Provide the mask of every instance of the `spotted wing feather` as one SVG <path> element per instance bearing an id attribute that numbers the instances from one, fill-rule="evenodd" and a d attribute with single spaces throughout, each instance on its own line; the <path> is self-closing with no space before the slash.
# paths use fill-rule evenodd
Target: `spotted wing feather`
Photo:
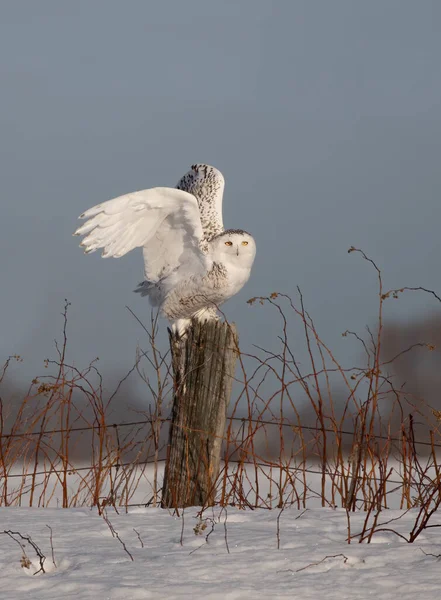
<path id="1" fill-rule="evenodd" d="M 181 178 L 176 187 L 190 193 L 196 197 L 198 203 L 204 239 L 207 241 L 220 233 L 224 230 L 222 215 L 222 203 L 224 187 L 224 179 L 220 171 L 211 166 L 203 164 L 194 164 L 188 172 Z"/>

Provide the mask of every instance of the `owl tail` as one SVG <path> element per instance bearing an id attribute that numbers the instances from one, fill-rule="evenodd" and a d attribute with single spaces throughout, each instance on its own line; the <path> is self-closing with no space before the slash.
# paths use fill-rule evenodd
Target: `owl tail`
<path id="1" fill-rule="evenodd" d="M 145 280 L 145 281 L 139 283 L 137 287 L 133 290 L 135 293 L 139 293 L 143 297 L 148 296 L 150 303 L 153 307 L 158 307 L 161 303 L 161 291 L 159 286 L 159 282 L 153 282 Z"/>

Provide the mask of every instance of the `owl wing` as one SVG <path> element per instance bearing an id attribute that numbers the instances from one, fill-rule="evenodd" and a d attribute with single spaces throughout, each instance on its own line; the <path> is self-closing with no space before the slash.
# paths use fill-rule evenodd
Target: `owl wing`
<path id="1" fill-rule="evenodd" d="M 190 270 L 194 270 L 205 261 L 200 246 L 203 234 L 197 199 L 188 192 L 172 188 L 158 187 L 124 195 L 97 205 L 84 212 L 79 218 L 88 219 L 73 235 L 84 235 L 81 245 L 87 254 L 102 247 L 102 257 L 120 257 L 137 247 L 143 247 L 146 279 L 153 282 L 168 274 L 181 265 L 185 265 Z"/>
<path id="2" fill-rule="evenodd" d="M 203 164 L 194 164 L 191 168 L 181 179 L 177 185 L 177 189 L 183 190 L 192 194 L 197 200 L 199 208 L 204 239 L 208 240 L 225 230 L 224 229 L 222 215 L 222 202 L 225 183 L 222 175 L 219 170 L 211 166 Z"/>

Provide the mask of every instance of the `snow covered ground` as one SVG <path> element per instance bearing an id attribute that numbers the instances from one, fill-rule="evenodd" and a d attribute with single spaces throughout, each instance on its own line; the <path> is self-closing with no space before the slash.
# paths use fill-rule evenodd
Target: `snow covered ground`
<path id="1" fill-rule="evenodd" d="M 408 544 L 391 532 L 378 533 L 371 544 L 346 543 L 347 525 L 346 511 L 316 508 L 303 511 L 288 508 L 279 515 L 279 550 L 276 522 L 280 511 L 255 510 L 249 511 L 210 509 L 204 512 L 202 521 L 197 516 L 197 509 L 186 509 L 183 519 L 164 510 L 152 508 L 131 508 L 128 513 L 108 511 L 109 522 L 120 538 L 113 537 L 109 525 L 93 509 L 60 509 L 0 508 L 0 531 L 11 530 L 30 536 L 47 558 L 43 564 L 48 573 L 33 575 L 40 567 L 36 552 L 26 542 L 25 553 L 32 562 L 29 568 L 21 566 L 22 552 L 18 544 L 5 534 L 0 534 L 0 599 L 11 600 L 105 599 L 190 598 L 231 599 L 244 598 L 285 598 L 322 600 L 369 598 L 411 600 L 438 600 L 441 594 L 441 572 L 439 559 L 423 553 L 441 554 L 440 529 L 426 529 L 414 544 Z M 414 509 L 389 525 L 404 535 L 410 530 L 417 513 Z M 351 519 L 352 534 L 360 531 L 365 515 L 357 512 Z M 380 523 L 399 516 L 401 511 L 384 511 L 379 518 Z M 52 561 L 49 526 L 52 530 L 55 567 Z M 436 514 L 430 524 L 441 524 L 441 514 Z M 122 544 L 133 557 L 133 562 Z"/>

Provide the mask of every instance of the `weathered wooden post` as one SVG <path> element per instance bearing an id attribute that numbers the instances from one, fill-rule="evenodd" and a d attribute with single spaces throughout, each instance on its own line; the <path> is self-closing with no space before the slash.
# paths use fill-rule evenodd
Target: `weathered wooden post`
<path id="1" fill-rule="evenodd" d="M 194 321 L 188 330 L 185 339 L 181 340 L 174 335 L 170 335 L 174 384 L 174 397 L 162 497 L 162 508 L 211 505 L 215 502 L 215 485 L 219 470 L 221 449 L 237 356 L 237 334 L 235 326 L 217 321 L 208 321 L 204 323 Z"/>

